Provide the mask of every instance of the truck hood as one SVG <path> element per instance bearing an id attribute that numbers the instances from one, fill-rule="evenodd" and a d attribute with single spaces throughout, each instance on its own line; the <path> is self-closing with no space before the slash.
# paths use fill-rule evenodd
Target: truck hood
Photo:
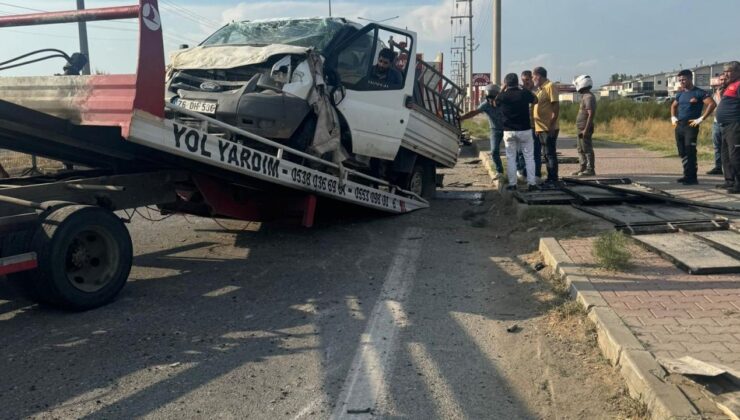
<path id="1" fill-rule="evenodd" d="M 281 44 L 273 44 L 262 47 L 241 45 L 201 46 L 175 52 L 171 54 L 171 65 L 174 70 L 217 69 L 229 69 L 266 62 L 271 56 L 285 54 L 298 54 L 303 55 L 307 54 L 310 48 Z"/>

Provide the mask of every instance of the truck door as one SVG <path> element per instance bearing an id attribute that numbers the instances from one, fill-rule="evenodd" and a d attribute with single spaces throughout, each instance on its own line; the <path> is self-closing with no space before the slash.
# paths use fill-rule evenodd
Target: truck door
<path id="1" fill-rule="evenodd" d="M 408 70 L 415 61 L 413 35 L 396 30 L 372 24 L 365 27 L 337 48 L 330 58 L 346 91 L 346 95 L 337 107 L 347 121 L 352 135 L 352 153 L 390 160 L 395 159 L 408 123 L 410 111 L 405 105 L 406 98 L 413 95 L 414 72 Z"/>

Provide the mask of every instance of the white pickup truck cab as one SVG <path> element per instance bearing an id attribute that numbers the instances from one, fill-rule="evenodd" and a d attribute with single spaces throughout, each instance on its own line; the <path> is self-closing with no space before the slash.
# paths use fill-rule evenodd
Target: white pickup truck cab
<path id="1" fill-rule="evenodd" d="M 376 24 L 363 26 L 341 18 L 311 18 L 237 22 L 224 26 L 196 47 L 183 49 L 172 55 L 167 77 L 166 100 L 191 110 L 206 114 L 252 133 L 278 141 L 297 149 L 324 156 L 330 153 L 335 161 L 389 181 L 426 197 L 433 195 L 436 184 L 436 167 L 454 167 L 459 152 L 461 90 L 437 70 L 417 58 L 415 32 Z M 377 65 L 383 50 L 386 57 L 392 51 L 391 78 Z"/>

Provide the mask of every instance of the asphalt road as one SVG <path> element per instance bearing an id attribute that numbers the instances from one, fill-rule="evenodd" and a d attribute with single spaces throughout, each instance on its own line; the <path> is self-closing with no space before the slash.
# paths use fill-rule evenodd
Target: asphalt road
<path id="1" fill-rule="evenodd" d="M 531 234 L 524 246 L 505 239 L 495 226 L 510 224 L 503 218 L 482 229 L 459 217 L 465 209 L 486 209 L 494 194 L 490 191 L 486 202 L 475 207 L 469 200 L 437 200 L 431 209 L 393 218 L 376 214 L 326 215 L 313 230 L 289 224 L 265 225 L 177 216 L 155 223 L 138 218 L 130 226 L 137 252 L 130 280 L 115 303 L 84 313 L 63 312 L 32 304 L 16 294 L 5 279 L 0 280 L 0 418 L 306 418 L 540 418 L 565 409 L 553 406 L 552 388 L 536 325 L 539 308 L 532 298 L 538 286 L 516 255 L 525 248 L 534 251 L 538 234 Z M 448 176 L 448 182 L 468 182 L 467 191 L 486 191 L 484 169 L 464 164 Z M 516 335 L 505 331 L 514 322 L 523 330 Z M 583 413 L 583 407 L 575 407 L 571 413 Z"/>

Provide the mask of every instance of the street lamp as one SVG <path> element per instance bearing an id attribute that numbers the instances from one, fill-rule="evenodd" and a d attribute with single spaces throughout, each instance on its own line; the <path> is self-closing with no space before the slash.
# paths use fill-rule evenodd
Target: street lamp
<path id="1" fill-rule="evenodd" d="M 386 19 L 378 20 L 370 19 L 362 17 L 358 17 L 359 20 L 364 20 L 369 21 L 375 23 L 379 23 L 384 22 L 398 18 L 400 17 L 398 16 L 393 16 L 395 17 L 384 18 Z"/>

